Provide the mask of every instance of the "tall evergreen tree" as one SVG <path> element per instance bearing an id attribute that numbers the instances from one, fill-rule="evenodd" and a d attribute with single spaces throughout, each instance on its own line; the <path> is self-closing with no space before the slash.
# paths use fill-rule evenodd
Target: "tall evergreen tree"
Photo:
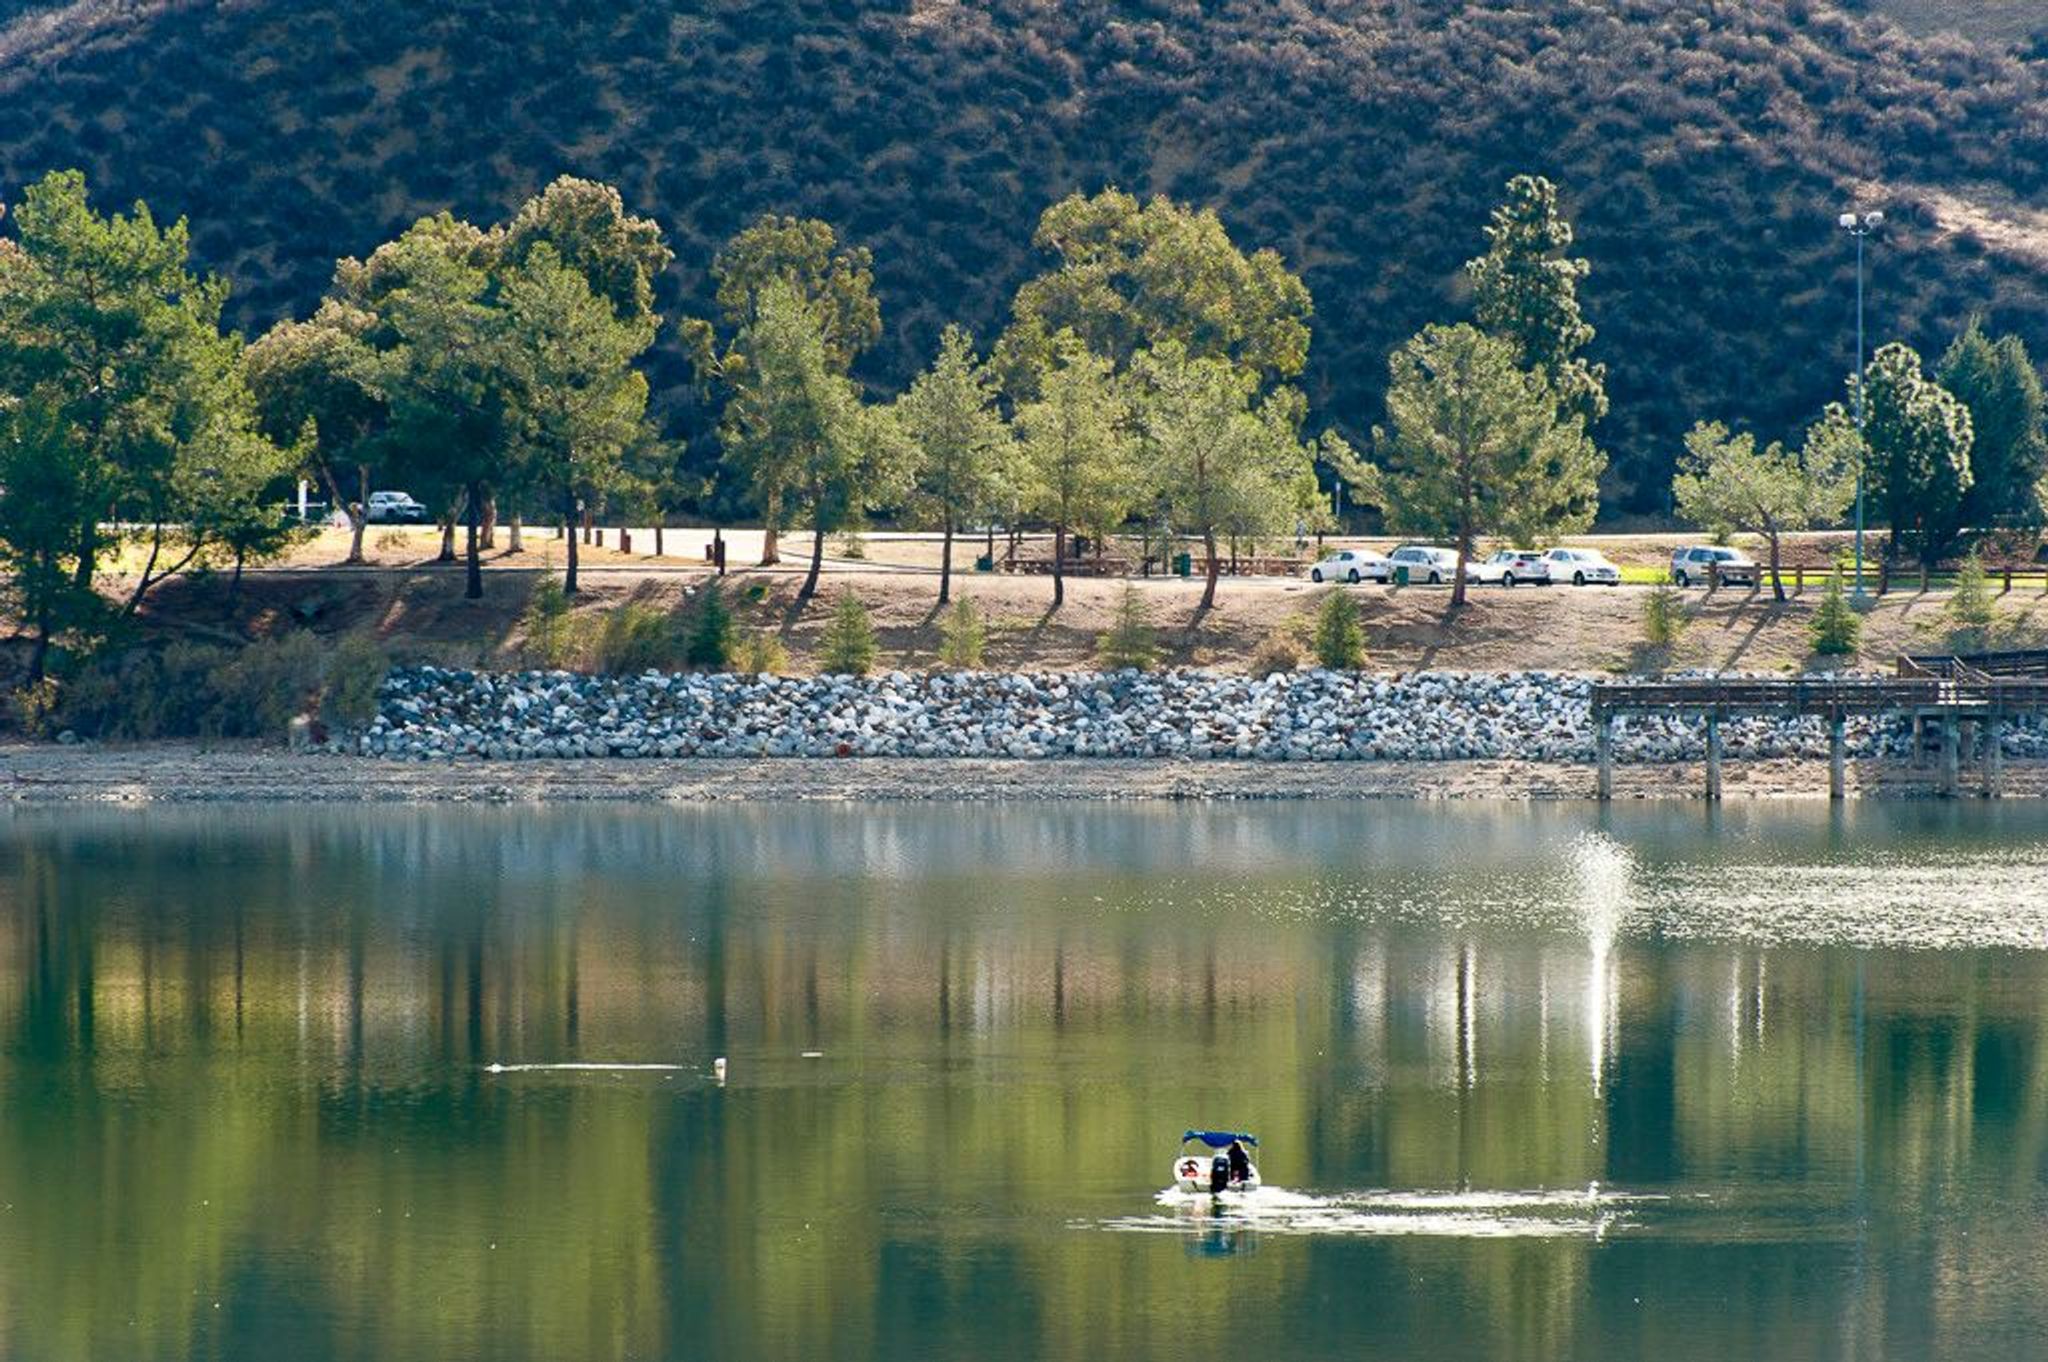
<path id="1" fill-rule="evenodd" d="M 1541 176 L 1517 175 L 1507 185 L 1507 199 L 1495 209 L 1486 231 L 1488 250 L 1465 266 L 1474 290 L 1475 315 L 1479 328 L 1512 344 L 1517 365 L 1540 372 L 1564 408 L 1590 428 L 1607 414 L 1604 365 L 1589 362 L 1579 354 L 1594 338 L 1595 330 L 1583 317 L 1577 297 L 1578 284 L 1591 270 L 1587 260 L 1566 255 L 1574 240 L 1573 230 L 1560 211 L 1556 186 Z"/>
<path id="2" fill-rule="evenodd" d="M 813 534 L 811 563 L 798 600 L 807 600 L 816 593 L 827 536 L 893 494 L 903 464 L 891 414 L 864 406 L 854 383 L 839 370 L 828 340 L 824 316 L 790 283 L 772 279 L 762 290 L 755 314 L 734 345 L 746 358 L 748 374 L 729 399 L 722 429 L 728 467 L 743 481 L 757 503 L 809 516 Z"/>
<path id="3" fill-rule="evenodd" d="M 1108 359 L 1095 355 L 1071 332 L 1056 337 L 1050 362 L 1031 384 L 1038 396 L 1018 407 L 1015 422 L 1019 437 L 1015 481 L 1023 512 L 1054 529 L 1053 609 L 1063 606 L 1066 551 L 1069 533 L 1074 526 L 1122 520 L 1134 498 L 1131 437 L 1125 427 L 1127 407 Z"/>
<path id="4" fill-rule="evenodd" d="M 916 469 L 907 511 L 914 521 L 940 527 L 943 536 L 939 604 L 949 603 L 955 531 L 969 515 L 990 512 L 1013 443 L 1009 427 L 996 408 L 993 376 L 975 357 L 971 337 L 959 327 L 946 328 L 934 364 L 896 402 L 897 416 Z"/>
<path id="5" fill-rule="evenodd" d="M 1384 489 L 1394 521 L 1416 532 L 1451 537 L 1459 553 L 1451 604 L 1465 602 L 1466 566 L 1479 535 L 1504 533 L 1511 527 L 1541 526 L 1553 534 L 1582 530 L 1591 520 L 1592 491 L 1604 463 L 1576 416 L 1565 414 L 1541 373 L 1521 369 L 1513 344 L 1467 325 L 1428 327 L 1395 352 L 1390 362 L 1389 430 L 1375 432 L 1384 462 Z"/>
<path id="6" fill-rule="evenodd" d="M 511 377 L 510 418 L 513 462 L 522 483 L 551 497 L 571 523 L 578 499 L 592 499 L 623 478 L 625 454 L 647 438 L 648 381 L 633 365 L 654 340 L 655 324 L 652 314 L 620 316 L 611 300 L 592 291 L 584 274 L 566 264 L 545 241 L 505 272 L 499 300 L 504 312 L 504 364 Z M 578 592 L 577 535 L 568 534 L 564 592 Z"/>
<path id="7" fill-rule="evenodd" d="M 1962 512 L 1965 524 L 1982 529 L 2004 522 L 2038 523 L 2041 515 L 2040 487 L 2048 454 L 2048 439 L 2044 439 L 2044 395 L 2041 380 L 2021 338 L 2008 334 L 1993 340 L 1975 319 L 1946 352 L 1936 372 L 1936 381 L 1966 406 L 1974 435 L 1970 455 L 1972 481 Z"/>
<path id="8" fill-rule="evenodd" d="M 1319 504 L 1312 453 L 1294 434 L 1298 423 L 1283 397 L 1257 398 L 1255 376 L 1221 359 L 1191 358 L 1177 341 L 1167 341 L 1138 356 L 1133 372 L 1140 428 L 1152 490 L 1176 531 L 1199 539 L 1204 549 L 1205 585 L 1200 608 L 1213 608 L 1220 572 L 1219 536 L 1229 534 L 1252 539 L 1287 531 L 1311 505 Z"/>
<path id="9" fill-rule="evenodd" d="M 1923 373 L 1919 355 L 1908 346 L 1895 342 L 1879 348 L 1862 376 L 1850 377 L 1851 402 L 1830 404 L 1808 436 L 1808 448 L 1826 445 L 1856 447 L 1856 427 L 1851 411 L 1858 381 L 1865 387 L 1864 483 L 1881 521 L 1889 527 L 1885 556 L 1894 561 L 1901 547 L 1910 545 L 1922 562 L 1933 565 L 1956 546 L 1964 527 L 1966 499 L 1973 482 L 1971 453 L 1974 439 L 1970 413 L 1963 403 Z"/>
<path id="10" fill-rule="evenodd" d="M 758 381 L 757 364 L 746 346 L 768 290 L 777 286 L 791 290 L 815 320 L 824 370 L 849 381 L 853 362 L 882 335 L 880 313 L 873 292 L 872 255 L 863 247 L 841 247 L 832 228 L 822 221 L 766 214 L 730 240 L 711 266 L 719 317 L 727 339 L 721 350 L 719 326 L 701 319 L 687 319 L 678 328 L 704 387 L 722 389 L 728 405 L 737 400 L 762 404 L 762 395 L 748 391 Z M 787 510 L 780 484 L 747 478 L 765 527 L 762 565 L 779 562 L 779 537 Z"/>

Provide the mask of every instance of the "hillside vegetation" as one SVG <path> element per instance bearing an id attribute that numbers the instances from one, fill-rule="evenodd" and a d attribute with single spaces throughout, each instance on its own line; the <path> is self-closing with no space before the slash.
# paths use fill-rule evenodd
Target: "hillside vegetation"
<path id="1" fill-rule="evenodd" d="M 993 334 L 1018 283 L 1044 265 L 1029 243 L 1039 211 L 1065 193 L 1110 183 L 1216 206 L 1240 243 L 1278 248 L 1312 288 L 1317 309 L 1307 388 L 1323 415 L 1359 435 L 1382 417 L 1388 351 L 1423 324 L 1463 314 L 1461 263 L 1483 247 L 1479 228 L 1511 173 L 1540 172 L 1559 182 L 1594 272 L 1581 291 L 1610 379 L 1611 508 L 1663 510 L 1679 433 L 1704 416 L 1786 435 L 1838 392 L 1849 361 L 1852 257 L 1831 218 L 1852 197 L 1893 216 L 1874 270 L 1874 329 L 1937 351 L 1972 312 L 2048 347 L 2048 240 L 2031 225 L 2048 183 L 2042 65 L 1942 37 L 1924 41 L 1811 0 L 1531 0 L 1511 6 L 1432 0 L 1159 0 L 1119 3 L 743 0 L 591 6 L 520 0 L 200 5 L 89 0 L 0 28 L 0 198 L 50 167 L 81 165 L 104 203 L 146 197 L 162 216 L 190 216 L 197 260 L 236 281 L 230 315 L 252 329 L 311 306 L 341 253 L 363 254 L 429 210 L 495 221 L 561 172 L 607 180 L 665 227 L 677 255 L 660 298 L 667 312 L 710 312 L 707 269 L 717 245 L 763 210 L 816 214 L 873 251 L 886 331 L 862 377 L 894 389 L 928 358 L 947 319 Z M 705 430 L 670 326 L 656 373 L 664 404 L 686 431 Z"/>

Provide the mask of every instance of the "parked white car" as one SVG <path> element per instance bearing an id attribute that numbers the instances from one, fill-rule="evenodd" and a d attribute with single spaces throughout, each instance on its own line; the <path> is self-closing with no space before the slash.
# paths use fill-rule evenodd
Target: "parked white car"
<path id="1" fill-rule="evenodd" d="M 1467 566 L 1468 579 L 1481 583 L 1496 583 L 1508 587 L 1524 583 L 1549 584 L 1551 567 L 1540 550 L 1499 550 L 1482 563 Z"/>
<path id="2" fill-rule="evenodd" d="M 1678 586 L 1685 587 L 1695 582 L 1727 585 L 1744 584 L 1755 586 L 1760 580 L 1759 565 L 1747 555 L 1736 549 L 1718 546 L 1690 546 L 1675 550 L 1671 562 L 1671 578 Z"/>
<path id="3" fill-rule="evenodd" d="M 366 520 L 370 523 L 427 523 L 430 518 L 427 508 L 408 493 L 401 491 L 374 491 L 370 495 L 366 508 Z"/>
<path id="4" fill-rule="evenodd" d="M 1355 584 L 1367 580 L 1385 583 L 1392 578 L 1392 569 L 1387 557 L 1374 551 L 1361 549 L 1346 549 L 1333 552 L 1311 566 L 1308 575 L 1313 582 L 1336 581 Z"/>
<path id="5" fill-rule="evenodd" d="M 1552 581 L 1564 581 L 1576 586 L 1593 585 L 1618 585 L 1621 580 L 1621 570 L 1596 549 L 1556 547 L 1547 551 L 1543 556 L 1549 567 Z"/>
<path id="6" fill-rule="evenodd" d="M 1403 545 L 1392 552 L 1387 560 L 1394 569 L 1407 567 L 1408 582 L 1435 584 L 1451 581 L 1456 574 L 1458 553 L 1452 549 L 1420 545 Z"/>

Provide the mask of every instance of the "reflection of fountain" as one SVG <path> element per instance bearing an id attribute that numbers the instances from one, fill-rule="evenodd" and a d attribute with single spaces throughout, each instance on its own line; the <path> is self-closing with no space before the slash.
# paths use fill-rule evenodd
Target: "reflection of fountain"
<path id="1" fill-rule="evenodd" d="M 1580 835 L 1571 846 L 1570 859 L 1576 884 L 1575 909 L 1588 941 L 1589 957 L 1584 1001 L 1589 1044 L 1589 1063 L 1595 1097 L 1601 1094 L 1613 1020 L 1614 967 L 1611 957 L 1614 942 L 1633 905 L 1633 862 L 1627 849 L 1603 833 L 1591 832 Z"/>

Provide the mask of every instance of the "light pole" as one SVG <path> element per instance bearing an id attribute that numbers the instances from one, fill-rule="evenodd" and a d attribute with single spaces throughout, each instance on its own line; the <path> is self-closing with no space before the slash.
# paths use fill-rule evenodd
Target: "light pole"
<path id="1" fill-rule="evenodd" d="M 1855 419 L 1858 439 L 1855 496 L 1855 577 L 1854 600 L 1859 608 L 1867 603 L 1863 575 L 1865 516 L 1864 487 L 1865 438 L 1865 304 L 1864 297 L 1866 239 L 1884 223 L 1884 215 L 1880 210 L 1864 213 L 1842 213 L 1837 224 L 1855 238 L 1857 251 L 1856 364 L 1854 373 L 1855 393 Z"/>

